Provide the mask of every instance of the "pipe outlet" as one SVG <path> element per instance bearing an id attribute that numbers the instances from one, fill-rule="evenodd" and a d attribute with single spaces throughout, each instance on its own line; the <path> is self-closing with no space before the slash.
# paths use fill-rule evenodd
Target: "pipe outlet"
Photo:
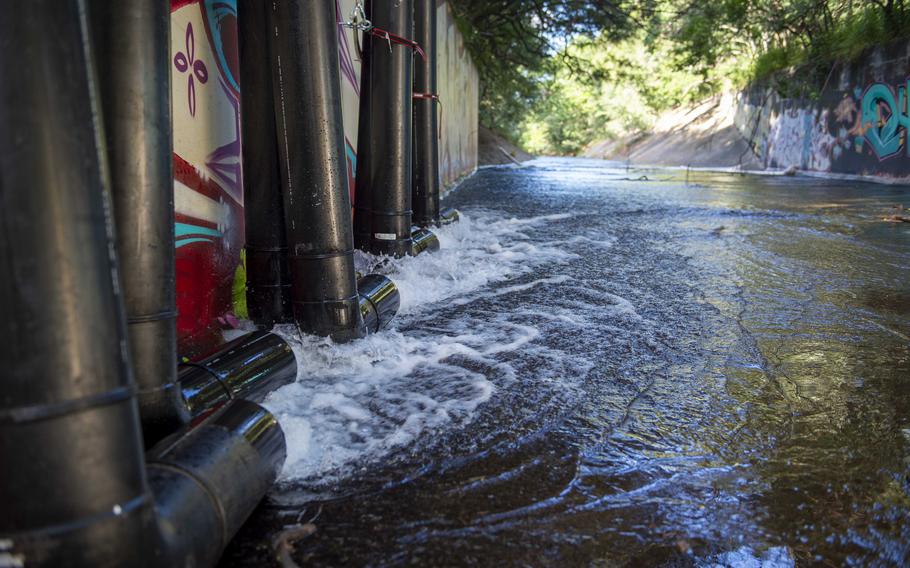
<path id="1" fill-rule="evenodd" d="M 439 226 L 443 226 L 451 224 L 458 221 L 460 216 L 458 210 L 453 208 L 446 208 L 442 210 L 441 209 L 438 224 Z"/>
<path id="2" fill-rule="evenodd" d="M 358 286 L 360 301 L 360 311 L 365 326 L 368 333 L 375 333 L 388 326 L 396 314 L 400 306 L 400 295 L 396 286 L 388 277 L 378 274 L 370 274 L 358 280 Z"/>
<path id="3" fill-rule="evenodd" d="M 286 444 L 284 434 L 273 415 L 257 404 L 243 400 L 234 400 L 196 419 L 192 424 L 153 447 L 146 456 L 148 482 L 154 498 L 164 565 L 193 567 L 214 566 L 224 549 L 274 482 L 286 458 Z"/>
<path id="4" fill-rule="evenodd" d="M 234 399 L 261 401 L 269 392 L 296 379 L 297 365 L 293 351 L 284 339 L 274 333 L 258 331 L 229 342 L 222 350 L 201 361 L 181 364 L 179 381 L 183 395 L 191 414 L 195 416 L 215 406 Z"/>
<path id="5" fill-rule="evenodd" d="M 439 250 L 440 244 L 437 236 L 430 230 L 424 228 L 412 227 L 411 239 L 412 245 L 411 252 L 411 256 L 416 256 L 424 252 L 433 252 Z"/>

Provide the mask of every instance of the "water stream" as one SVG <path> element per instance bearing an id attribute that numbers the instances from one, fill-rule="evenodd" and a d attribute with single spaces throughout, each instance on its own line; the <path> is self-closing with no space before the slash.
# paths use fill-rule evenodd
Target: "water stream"
<path id="1" fill-rule="evenodd" d="M 661 170 L 632 170 L 602 161 L 544 158 L 524 167 L 486 168 L 463 183 L 446 201 L 462 211 L 462 222 L 440 230 L 441 252 L 385 263 L 366 255 L 357 259 L 363 271 L 379 265 L 402 289 L 402 310 L 391 329 L 345 346 L 279 329 L 292 341 L 300 363 L 298 381 L 273 393 L 266 402 L 288 434 L 288 459 L 279 483 L 225 554 L 223 566 L 261 566 L 273 557 L 269 541 L 284 527 L 316 518 L 316 533 L 294 544 L 293 557 L 302 566 L 467 565 L 589 566 L 636 565 L 899 565 L 910 561 L 910 225 L 882 222 L 896 204 L 910 205 L 908 188 L 805 178 L 759 177 Z"/>

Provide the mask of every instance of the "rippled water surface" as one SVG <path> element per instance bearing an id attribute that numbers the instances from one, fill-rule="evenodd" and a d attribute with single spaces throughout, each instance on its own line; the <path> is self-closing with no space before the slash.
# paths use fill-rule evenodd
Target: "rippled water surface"
<path id="1" fill-rule="evenodd" d="M 274 393 L 267 401 L 288 434 L 288 460 L 279 484 L 225 554 L 223 565 L 262 565 L 274 558 L 271 542 L 284 528 L 316 518 L 312 536 L 287 538 L 294 561 L 306 566 L 471 565 L 587 566 L 638 565 L 907 565 L 910 555 L 910 225 L 882 222 L 896 204 L 910 205 L 908 188 L 801 178 L 755 177 L 660 170 L 631 170 L 598 161 L 547 159 L 519 168 L 487 168 L 466 181 L 446 201 L 463 212 L 463 222 L 440 230 L 441 252 L 382 265 L 402 290 L 402 309 L 392 329 L 348 345 L 291 336 L 301 365 L 297 382 Z M 359 257 L 363 270 L 378 259 Z"/>

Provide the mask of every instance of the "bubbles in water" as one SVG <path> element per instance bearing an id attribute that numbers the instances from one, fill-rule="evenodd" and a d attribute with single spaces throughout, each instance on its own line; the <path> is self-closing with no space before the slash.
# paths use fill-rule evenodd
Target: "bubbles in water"
<path id="1" fill-rule="evenodd" d="M 409 337 L 397 331 L 389 330 L 350 344 L 334 345 L 327 340 L 310 337 L 293 338 L 293 331 L 285 329 L 298 358 L 298 381 L 274 392 L 266 404 L 276 414 L 288 436 L 288 455 L 284 478 L 304 478 L 344 475 L 340 468 L 359 459 L 374 457 L 395 447 L 410 443 L 424 430 L 469 420 L 477 406 L 490 399 L 494 386 L 485 374 L 451 362 L 455 358 L 477 362 L 477 368 L 488 367 L 491 374 L 496 370 L 496 362 L 489 360 L 470 337 L 437 337 L 435 342 L 426 337 Z"/>
<path id="2" fill-rule="evenodd" d="M 514 314 L 487 314 L 482 318 L 459 307 L 478 300 L 566 282 L 567 277 L 556 276 L 499 288 L 490 285 L 530 273 L 544 265 L 568 262 L 578 256 L 562 249 L 558 242 L 530 242 L 529 233 L 543 229 L 550 222 L 571 217 L 565 213 L 524 219 L 507 218 L 487 210 L 463 214 L 460 222 L 437 230 L 442 250 L 414 258 L 390 259 L 361 254 L 356 258 L 360 272 L 380 271 L 389 275 L 401 291 L 402 307 L 392 328 L 348 344 L 335 344 L 327 339 L 299 335 L 291 325 L 275 329 L 291 343 L 298 360 L 298 381 L 274 392 L 264 403 L 278 418 L 286 434 L 289 452 L 282 478 L 320 485 L 348 476 L 350 469 L 381 458 L 396 449 L 406 447 L 433 431 L 466 424 L 473 419 L 479 406 L 491 399 L 495 391 L 516 380 L 516 370 L 503 355 L 526 348 L 541 334 L 538 328 L 509 320 Z M 445 317 L 436 322 L 427 312 L 448 309 Z"/>
<path id="3" fill-rule="evenodd" d="M 564 263 L 577 258 L 576 254 L 565 250 L 558 241 L 549 243 L 531 242 L 528 232 L 542 229 L 549 222 L 570 218 L 571 214 L 547 215 L 523 219 L 507 218 L 492 211 L 475 211 L 468 215 L 463 214 L 459 222 L 434 230 L 440 240 L 440 251 L 412 258 L 392 259 L 358 253 L 357 260 L 358 268 L 363 274 L 375 270 L 390 274 L 401 293 L 401 317 L 434 308 L 435 303 L 448 298 L 459 297 L 458 303 L 468 303 L 474 296 L 466 296 L 491 284 L 527 273 L 545 264 Z"/>
<path id="4" fill-rule="evenodd" d="M 707 568 L 724 568 L 730 566 L 737 566 L 745 568 L 789 568 L 796 565 L 795 560 L 787 547 L 782 546 L 772 547 L 760 552 L 746 546 L 720 554 L 706 560 L 699 560 L 695 565 Z"/>

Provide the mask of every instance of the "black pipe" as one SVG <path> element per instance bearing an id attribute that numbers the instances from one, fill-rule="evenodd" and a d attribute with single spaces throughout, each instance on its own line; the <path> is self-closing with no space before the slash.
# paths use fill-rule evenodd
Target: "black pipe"
<path id="1" fill-rule="evenodd" d="M 411 254 L 411 212 L 412 63 L 413 53 L 410 48 L 369 35 L 364 40 L 364 64 L 361 75 L 360 135 L 358 141 L 358 162 L 356 185 L 357 247 L 372 253 L 401 257 Z M 413 35 L 412 0 L 373 0 L 367 3 L 367 16 L 375 27 L 409 39 Z"/>
<path id="2" fill-rule="evenodd" d="M 437 236 L 431 231 L 425 228 L 414 227 L 412 233 L 412 250 L 411 255 L 416 256 L 421 253 L 426 252 L 431 252 L 439 250 L 440 244 Z"/>
<path id="3" fill-rule="evenodd" d="M 360 50 L 361 66 L 357 148 L 355 171 L 353 223 L 354 243 L 357 249 L 369 252 L 372 234 L 371 228 L 372 224 L 371 214 L 372 208 L 372 185 L 365 182 L 372 170 L 370 148 L 366 141 L 370 139 L 371 125 L 370 115 L 371 109 L 371 53 L 368 36 L 363 36 L 360 40 L 363 46 Z M 365 13 L 369 15 L 372 5 L 372 0 L 365 0 Z"/>
<path id="4" fill-rule="evenodd" d="M 339 342 L 362 337 L 365 331 L 360 315 L 353 256 L 354 249 L 351 216 L 351 207 L 345 158 L 338 61 L 337 23 L 334 1 L 277 0 L 271 3 L 269 39 L 281 173 L 284 194 L 294 319 L 302 332 L 330 336 Z"/>
<path id="5" fill-rule="evenodd" d="M 233 399 L 260 401 L 271 391 L 295 379 L 297 371 L 296 359 L 290 346 L 278 335 L 266 332 L 255 332 L 230 342 L 217 353 L 199 362 L 181 364 L 179 377 L 183 396 L 192 414 L 197 415 L 208 409 Z"/>
<path id="6" fill-rule="evenodd" d="M 460 216 L 458 210 L 451 208 L 444 208 L 440 213 L 438 225 L 442 226 L 450 224 L 458 221 Z"/>
<path id="7" fill-rule="evenodd" d="M 127 338 L 108 186 L 105 144 L 94 77 L 85 0 L 33 0 L 7 5 L 0 21 L 0 37 L 18 49 L 0 51 L 0 254 L 6 269 L 0 280 L 0 354 L 6 362 L 0 406 L 0 538 L 4 560 L 28 566 L 201 566 L 214 564 L 227 540 L 265 492 L 284 456 L 283 439 L 272 417 L 246 403 L 234 403 L 154 452 L 149 470 L 155 490 L 155 502 L 149 489 Z"/>
<path id="8" fill-rule="evenodd" d="M 145 442 L 149 446 L 185 423 L 189 418 L 176 385 L 176 320 L 174 206 L 170 96 L 170 11 L 167 3 L 142 0 L 89 0 L 92 39 L 95 51 L 116 225 L 121 229 L 116 233 L 132 361 Z"/>
<path id="9" fill-rule="evenodd" d="M 110 199 L 107 189 L 104 143 L 95 83 L 91 77 L 91 58 L 84 1 L 33 0 L 6 4 L 0 22 L 0 38 L 15 49 L 0 50 L 0 255 L 5 267 L 0 279 L 0 354 L 6 362 L 0 404 L 0 539 L 11 542 L 10 555 L 22 555 L 28 565 L 143 565 L 151 548 L 146 535 L 153 534 L 153 512 L 142 460 L 142 441 L 132 382 L 119 279 L 116 267 Z"/>
<path id="10" fill-rule="evenodd" d="M 147 454 L 148 476 L 159 518 L 158 526 L 168 565 L 194 567 L 214 566 L 228 543 L 276 479 L 286 455 L 284 434 L 273 416 L 257 404 L 237 399 L 210 413 L 182 432 L 162 441 Z"/>
<path id="11" fill-rule="evenodd" d="M 238 27 L 240 58 L 242 150 L 246 252 L 246 293 L 248 313 L 251 320 L 261 326 L 269 328 L 274 324 L 292 322 L 291 303 L 291 283 L 287 260 L 287 240 L 280 180 L 279 157 L 268 47 L 268 3 L 261 0 L 241 0 L 238 4 Z"/>
<path id="12" fill-rule="evenodd" d="M 413 223 L 421 228 L 437 224 L 440 212 L 439 197 L 440 182 L 439 175 L 438 139 L 439 141 L 437 74 L 437 19 L 436 0 L 414 0 L 414 19 L 415 39 L 425 51 L 426 58 L 415 58 L 413 117 L 413 158 L 412 191 Z"/>
<path id="13" fill-rule="evenodd" d="M 358 280 L 358 288 L 360 292 L 360 311 L 368 332 L 375 333 L 388 326 L 396 314 L 400 306 L 400 294 L 394 283 L 385 276 L 377 274 L 370 274 Z"/>

